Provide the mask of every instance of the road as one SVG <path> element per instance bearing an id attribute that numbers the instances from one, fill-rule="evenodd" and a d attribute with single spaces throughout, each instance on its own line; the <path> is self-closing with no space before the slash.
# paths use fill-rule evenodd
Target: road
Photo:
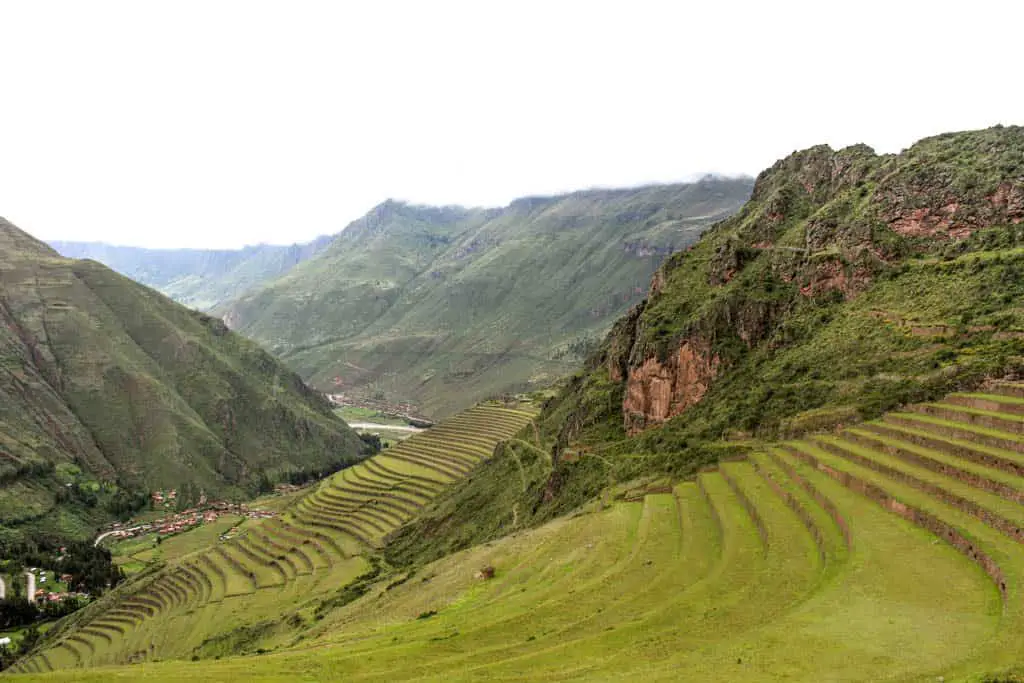
<path id="1" fill-rule="evenodd" d="M 94 546 L 99 546 L 102 540 L 109 536 L 119 532 L 128 531 L 133 531 L 137 529 L 137 526 L 132 528 L 122 529 L 113 530 L 102 533 L 96 538 L 94 542 Z"/>

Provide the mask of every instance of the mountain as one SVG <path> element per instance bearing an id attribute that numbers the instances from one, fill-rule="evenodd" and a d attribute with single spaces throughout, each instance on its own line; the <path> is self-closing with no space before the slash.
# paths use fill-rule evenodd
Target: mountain
<path id="1" fill-rule="evenodd" d="M 646 299 L 617 321 L 600 348 L 552 401 L 542 419 L 556 455 L 545 498 L 562 508 L 556 490 L 573 490 L 573 499 L 598 489 L 608 480 L 570 462 L 597 443 L 622 478 L 643 470 L 686 473 L 731 451 L 743 439 L 787 436 L 873 418 L 900 405 L 937 399 L 950 391 L 972 389 L 987 379 L 1024 374 L 1024 127 L 997 127 L 926 138 L 898 155 L 877 155 L 863 144 L 836 151 L 824 145 L 792 154 L 758 176 L 751 200 L 735 215 L 706 232 L 695 246 L 671 256 L 654 276 Z"/>
<path id="2" fill-rule="evenodd" d="M 864 144 L 834 151 L 825 145 L 794 153 L 758 175 L 751 200 L 738 213 L 707 230 L 696 244 L 671 256 L 654 274 L 647 297 L 619 320 L 579 370 L 552 391 L 538 420 L 538 448 L 515 448 L 488 461 L 441 507 L 405 529 L 389 551 L 393 563 L 429 558 L 510 532 L 508 509 L 518 509 L 518 525 L 536 524 L 575 509 L 617 481 L 689 476 L 721 459 L 745 454 L 756 443 L 857 424 L 908 404 L 935 401 L 953 391 L 974 391 L 991 380 L 1024 378 L 1024 127 L 999 127 L 927 138 L 897 155 L 877 155 Z M 523 485 L 508 491 L 510 477 Z"/>
<path id="3" fill-rule="evenodd" d="M 299 263 L 316 255 L 332 241 L 331 236 L 322 236 L 308 243 L 286 246 L 264 245 L 249 246 L 235 250 L 162 249 L 116 246 L 100 242 L 51 241 L 50 245 L 65 257 L 95 260 L 133 279 L 156 289 L 185 305 L 204 311 L 236 298 L 246 291 L 283 274 Z"/>
<path id="4" fill-rule="evenodd" d="M 256 345 L 229 331 L 220 320 L 191 310 L 92 261 L 70 260 L 6 222 L 0 224 L 0 532 L 26 533 L 41 529 L 80 536 L 90 532 L 94 524 L 146 501 L 152 489 L 177 489 L 182 503 L 194 502 L 203 491 L 214 497 L 250 493 L 261 478 L 272 479 L 294 470 L 323 470 L 355 461 L 361 454 L 361 440 L 333 414 L 325 399 Z"/>
<path id="5" fill-rule="evenodd" d="M 706 227 L 737 210 L 750 194 L 752 180 L 707 177 L 696 183 L 618 190 L 592 190 L 560 196 L 522 198 L 501 209 L 414 206 L 389 200 L 346 228 L 327 249 L 272 282 L 214 310 L 233 328 L 266 346 L 317 388 L 418 404 L 427 413 L 443 417 L 486 396 L 543 385 L 569 372 L 594 348 L 613 320 L 642 297 L 651 274 L 667 255 L 692 243 Z"/>

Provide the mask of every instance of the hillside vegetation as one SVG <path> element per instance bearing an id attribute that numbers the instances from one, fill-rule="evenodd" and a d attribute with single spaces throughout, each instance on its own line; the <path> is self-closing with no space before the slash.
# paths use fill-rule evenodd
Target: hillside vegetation
<path id="1" fill-rule="evenodd" d="M 188 309 L 92 261 L 70 260 L 0 219 L 0 533 L 14 536 L 43 532 L 80 537 L 92 534 L 97 524 L 147 504 L 150 490 L 178 489 L 181 504 L 194 503 L 203 491 L 210 496 L 246 495 L 264 474 L 272 478 L 297 470 L 336 468 L 361 458 L 362 442 L 331 410 L 327 402 L 275 359 L 226 328 L 221 321 Z"/>
<path id="2" fill-rule="evenodd" d="M 275 519 L 246 523 L 242 534 L 224 543 L 211 539 L 213 546 L 179 556 L 165 566 L 154 565 L 137 579 L 53 629 L 36 654 L 19 665 L 19 670 L 35 671 L 178 658 L 210 658 L 296 644 L 328 613 L 361 597 L 384 572 L 380 559 L 373 554 L 389 535 L 447 486 L 465 476 L 480 460 L 489 457 L 496 444 L 519 431 L 531 419 L 532 410 L 499 406 L 478 406 L 426 433 L 414 435 L 401 444 L 331 477 L 288 507 Z"/>
<path id="3" fill-rule="evenodd" d="M 748 445 L 745 455 L 682 481 L 654 480 L 616 488 L 571 515 L 397 574 L 376 563 L 312 613 L 300 610 L 194 648 L 200 661 L 167 661 L 139 666 L 62 670 L 69 666 L 117 661 L 128 642 L 141 660 L 174 650 L 182 660 L 202 635 L 191 630 L 237 618 L 226 597 L 217 609 L 202 606 L 206 595 L 221 590 L 217 572 L 194 563 L 161 589 L 154 580 L 146 602 L 136 596 L 17 666 L 24 680 L 103 681 L 139 678 L 156 681 L 429 680 L 684 680 L 707 681 L 1020 680 L 1024 658 L 1024 538 L 1020 530 L 1024 517 L 1024 383 L 996 383 L 934 403 L 917 405 L 833 435 Z M 253 576 L 270 562 L 272 543 L 298 544 L 274 529 L 250 529 Z M 337 491 L 339 509 L 358 505 L 357 478 Z M 452 445 L 481 423 L 478 416 L 452 431 Z M 301 605 L 315 590 L 296 587 L 292 605 Z M 255 654 L 210 661 L 207 657 L 240 652 Z M 326 486 L 311 499 L 324 501 Z M 215 552 L 235 552 L 227 543 Z"/>
<path id="4" fill-rule="evenodd" d="M 307 243 L 283 246 L 261 244 L 233 250 L 183 249 L 153 249 L 119 246 L 96 242 L 51 241 L 50 245 L 62 255 L 69 258 L 95 260 L 132 279 L 154 288 L 175 300 L 192 308 L 205 311 L 235 299 L 248 290 L 282 275 L 296 265 L 322 251 L 333 240 L 328 235 Z"/>
<path id="5" fill-rule="evenodd" d="M 562 196 L 519 199 L 502 209 L 434 208 L 388 201 L 345 229 L 330 247 L 277 280 L 217 309 L 230 327 L 262 343 L 317 388 L 415 403 L 427 414 L 442 417 L 490 395 L 544 385 L 573 370 L 599 342 L 613 320 L 642 298 L 651 274 L 668 254 L 692 243 L 711 223 L 736 211 L 750 194 L 751 180 L 708 178 L 696 183 L 621 190 L 595 190 Z"/>

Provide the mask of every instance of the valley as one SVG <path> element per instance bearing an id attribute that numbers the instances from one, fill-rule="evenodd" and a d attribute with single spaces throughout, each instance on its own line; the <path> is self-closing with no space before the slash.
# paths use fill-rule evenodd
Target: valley
<path id="1" fill-rule="evenodd" d="M 656 479 L 620 487 L 568 517 L 445 557 L 419 568 L 378 575 L 363 564 L 361 588 L 318 620 L 287 617 L 302 638 L 282 638 L 283 623 L 245 631 L 244 649 L 262 646 L 253 657 L 199 663 L 165 662 L 145 666 L 146 680 L 287 680 L 338 677 L 377 680 L 416 678 L 549 678 L 589 681 L 611 675 L 654 680 L 733 677 L 745 680 L 904 679 L 999 669 L 1019 661 L 1021 554 L 1016 530 L 1024 481 L 1013 463 L 1024 458 L 1024 384 L 994 383 L 975 393 L 955 394 L 938 403 L 915 406 L 835 435 L 745 446 L 746 453 L 679 483 Z M 136 657 L 183 651 L 166 636 L 147 641 L 136 635 L 147 619 L 126 600 L 124 621 L 100 614 L 75 637 L 21 665 L 23 672 L 117 661 L 121 641 L 134 643 Z M 178 579 L 145 591 L 154 597 L 151 609 L 171 635 L 196 619 L 204 599 L 225 601 L 206 621 L 226 619 L 229 601 L 249 598 L 219 595 L 218 573 L 209 572 L 214 593 L 202 584 L 203 564 L 186 556 Z M 250 530 L 252 559 L 240 554 L 236 562 L 256 563 L 256 548 L 284 540 L 284 522 Z M 96 681 L 123 677 L 125 669 L 102 668 L 70 670 L 51 680 Z M 318 507 L 338 481 L 298 504 L 293 519 Z M 255 564 L 257 586 L 281 584 Z M 354 505 L 360 496 L 342 485 L 340 497 Z"/>
<path id="2" fill-rule="evenodd" d="M 178 503 L 179 489 L 147 468 L 154 503 L 114 545 L 113 564 L 125 577 L 43 632 L 4 673 L 14 680 L 460 680 L 881 680 L 1014 681 L 1024 679 L 1024 532 L 1024 127 L 1000 127 L 927 137 L 898 154 L 878 154 L 863 145 L 801 149 L 762 172 L 737 210 L 693 212 L 722 219 L 690 232 L 677 193 L 718 204 L 720 189 L 664 187 L 523 200 L 499 211 L 386 203 L 343 232 L 337 241 L 225 312 L 227 326 L 116 279 L 93 264 L 59 258 L 11 228 L 7 238 L 27 254 L 5 278 L 9 291 L 42 291 L 36 278 L 44 268 L 121 286 L 100 290 L 114 312 L 142 297 L 188 332 L 196 319 L 271 378 L 258 394 L 244 394 L 232 374 L 214 406 L 238 416 L 222 442 L 229 453 L 245 454 L 249 476 L 203 486 L 203 506 L 224 499 L 223 515 Z M 18 335 L 20 370 L 40 368 L 50 387 L 67 387 L 72 367 L 56 338 L 58 313 L 45 313 L 34 336 Z M 622 273 L 621 253 L 650 260 L 647 280 L 607 322 L 581 309 Z M 135 314 L 115 318 L 150 358 L 170 362 L 146 323 Z M 273 455 L 236 446 L 242 424 L 279 438 Z M 261 338 L 285 361 L 326 394 L 315 391 L 227 327 Z M 620 242 L 623 222 L 681 240 L 663 254 L 656 239 Z M 524 376 L 510 370 L 508 348 L 549 348 L 559 338 L 566 356 L 522 351 Z M 149 437 L 147 414 L 128 390 L 132 433 Z M 267 406 L 280 399 L 307 418 L 295 424 Z M 476 344 L 492 345 L 494 366 L 472 366 Z M 153 463 L 153 449 L 134 446 L 139 454 L 115 462 Z M 160 373 L 176 388 L 177 365 Z M 36 323 L 23 304 L 14 320 Z M 227 349 L 216 351 L 232 367 L 241 367 Z M 68 301 L 48 294 L 47 312 Z M 52 476 L 71 476 L 60 461 Z M 46 363 L 50 346 L 62 362 Z"/>

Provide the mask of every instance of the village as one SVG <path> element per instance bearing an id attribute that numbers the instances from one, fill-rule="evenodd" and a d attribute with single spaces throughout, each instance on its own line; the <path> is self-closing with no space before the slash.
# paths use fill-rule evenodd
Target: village
<path id="1" fill-rule="evenodd" d="M 95 541 L 96 546 L 106 538 L 127 539 L 151 533 L 164 537 L 190 530 L 205 523 L 212 523 L 226 515 L 242 517 L 249 519 L 264 519 L 276 516 L 277 512 L 261 509 L 252 509 L 244 503 L 237 503 L 225 501 L 215 501 L 207 502 L 203 495 L 199 505 L 162 517 L 138 524 L 115 522 L 104 528 Z M 169 507 L 177 501 L 177 491 L 172 489 L 167 491 L 156 491 L 151 494 L 154 509 L 160 506 Z M 275 493 L 287 493 L 298 488 L 288 484 L 280 484 L 275 487 Z"/>

